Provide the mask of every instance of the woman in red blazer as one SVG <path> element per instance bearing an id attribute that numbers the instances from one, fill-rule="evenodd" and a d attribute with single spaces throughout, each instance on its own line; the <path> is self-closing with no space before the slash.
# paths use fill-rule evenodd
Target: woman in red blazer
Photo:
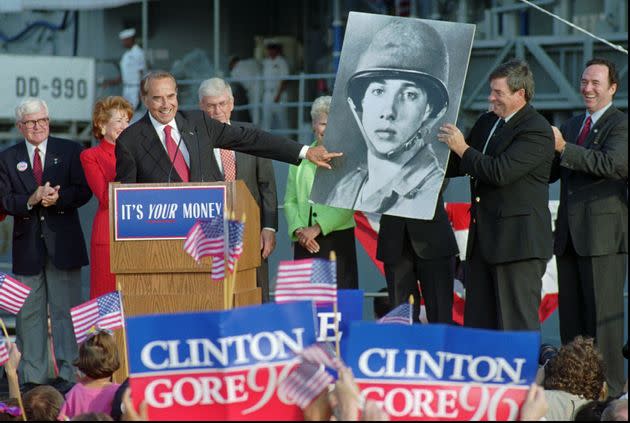
<path id="1" fill-rule="evenodd" d="M 80 156 L 81 161 L 87 181 L 94 195 L 98 199 L 99 205 L 93 222 L 91 242 L 91 281 L 90 298 L 95 298 L 116 289 L 115 277 L 110 270 L 110 255 L 108 210 L 109 202 L 108 191 L 109 183 L 114 181 L 116 174 L 115 145 L 116 140 L 122 131 L 128 126 L 133 113 L 132 106 L 121 96 L 111 96 L 100 100 L 95 104 L 93 112 L 93 134 L 100 141 L 99 145 L 83 151 Z"/>

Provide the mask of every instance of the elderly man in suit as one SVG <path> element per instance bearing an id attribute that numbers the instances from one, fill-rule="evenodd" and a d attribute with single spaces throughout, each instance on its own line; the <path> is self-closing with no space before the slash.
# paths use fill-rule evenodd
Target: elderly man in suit
<path id="1" fill-rule="evenodd" d="M 79 157 L 82 147 L 76 142 L 50 136 L 48 107 L 42 99 L 26 98 L 16 107 L 16 125 L 25 139 L 0 153 L 0 189 L 2 210 L 14 217 L 13 242 L 13 272 L 19 280 L 33 289 L 16 319 L 17 344 L 22 354 L 19 373 L 23 385 L 48 384 L 48 311 L 50 311 L 55 358 L 59 369 L 59 379 L 52 383 L 62 392 L 68 390 L 75 377 L 72 364 L 77 355 L 77 347 L 69 310 L 80 302 L 81 282 L 81 267 L 89 263 L 77 209 L 90 200 L 91 192 L 86 182 Z"/>
<path id="2" fill-rule="evenodd" d="M 278 226 L 277 197 L 274 170 L 271 160 L 225 149 L 215 148 L 213 156 L 207 159 L 211 161 L 215 171 L 214 176 L 217 181 L 232 181 L 236 179 L 243 180 L 260 208 L 261 222 L 260 246 L 262 258 L 261 265 L 257 270 L 257 284 L 261 289 L 263 302 L 269 302 L 268 263 L 267 259 L 274 249 L 276 244 L 276 233 Z M 198 90 L 199 100 L 199 107 L 210 117 L 222 123 L 242 127 L 252 127 L 252 125 L 244 122 L 231 121 L 231 116 L 234 109 L 234 99 L 231 86 L 221 78 L 211 78 L 202 82 Z"/>
<path id="3" fill-rule="evenodd" d="M 467 249 L 466 304 L 464 322 L 466 326 L 506 330 L 540 330 L 538 314 L 543 274 L 552 253 L 552 237 L 550 212 L 548 206 L 548 180 L 554 153 L 553 133 L 549 124 L 530 104 L 534 91 L 534 78 L 525 61 L 515 59 L 501 65 L 492 71 L 489 78 L 492 110 L 478 118 L 466 141 L 458 128 L 451 124 L 442 125 L 438 138 L 449 146 L 452 152 L 447 174 L 466 174 L 471 176 L 471 222 Z"/>
<path id="4" fill-rule="evenodd" d="M 329 162 L 335 157 L 339 157 L 342 153 L 330 153 L 322 146 L 310 147 L 252 128 L 239 127 L 221 123 L 209 117 L 203 111 L 178 112 L 177 85 L 175 78 L 168 72 L 156 71 L 148 74 L 141 83 L 141 91 L 142 99 L 148 111 L 142 118 L 127 128 L 120 136 L 116 144 L 116 181 L 127 183 L 142 182 L 150 183 L 169 182 L 199 182 L 216 180 L 212 161 L 207 159 L 213 156 L 213 148 L 224 148 L 243 152 L 295 164 L 302 159 L 308 159 L 319 166 L 330 168 Z"/>
<path id="5" fill-rule="evenodd" d="M 623 293 L 628 247 L 628 202 L 627 189 L 628 167 L 628 116 L 613 106 L 612 101 L 618 87 L 618 77 L 615 65 L 608 60 L 595 58 L 589 61 L 582 75 L 580 85 L 586 111 L 570 119 L 562 125 L 560 130 L 554 127 L 556 157 L 552 171 L 551 182 L 561 179 L 561 193 L 555 235 L 554 251 L 557 257 L 559 292 L 559 319 L 562 344 L 570 342 L 578 335 L 594 337 L 605 360 L 607 381 L 612 396 L 619 394 L 624 383 L 623 360 L 621 349 L 624 339 L 624 314 Z"/>

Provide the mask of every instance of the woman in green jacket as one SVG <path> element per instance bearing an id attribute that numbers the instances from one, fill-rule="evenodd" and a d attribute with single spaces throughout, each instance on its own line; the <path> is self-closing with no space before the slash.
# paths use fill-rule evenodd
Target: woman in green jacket
<path id="1" fill-rule="evenodd" d="M 356 253 L 355 247 L 353 210 L 330 207 L 322 204 L 316 204 L 309 200 L 317 166 L 304 159 L 299 166 L 290 166 L 284 201 L 284 209 L 287 222 L 289 235 L 294 242 L 294 259 L 312 258 L 316 257 L 329 258 L 330 251 L 334 250 L 337 258 L 337 284 L 340 289 L 358 289 L 358 277 Z M 315 140 L 312 146 L 322 145 L 330 108 L 331 96 L 321 96 L 314 101 L 311 110 L 312 124 Z"/>

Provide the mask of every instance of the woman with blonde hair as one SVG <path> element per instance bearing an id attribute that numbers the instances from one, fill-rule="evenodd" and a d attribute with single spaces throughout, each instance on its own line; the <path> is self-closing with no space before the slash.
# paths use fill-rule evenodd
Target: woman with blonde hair
<path id="1" fill-rule="evenodd" d="M 342 209 L 314 203 L 309 199 L 315 176 L 316 166 L 310 162 L 303 160 L 299 166 L 290 166 L 284 201 L 284 209 L 290 237 L 294 242 L 294 259 L 316 258 L 329 258 L 330 251 L 335 250 L 337 258 L 337 283 L 339 289 L 358 289 L 358 275 L 354 233 L 354 210 Z M 312 124 L 315 140 L 311 147 L 322 145 L 327 124 L 331 101 L 331 96 L 321 96 L 314 101 L 311 110 Z"/>
<path id="2" fill-rule="evenodd" d="M 95 138 L 100 141 L 98 145 L 82 152 L 80 158 L 88 184 L 99 203 L 92 227 L 91 250 L 91 258 L 90 262 L 91 272 L 90 298 L 94 298 L 115 290 L 115 277 L 110 270 L 109 223 L 108 217 L 109 197 L 109 183 L 114 181 L 116 174 L 115 143 L 118 137 L 128 125 L 133 113 L 132 105 L 121 96 L 110 96 L 98 101 L 94 106 L 92 128 Z"/>

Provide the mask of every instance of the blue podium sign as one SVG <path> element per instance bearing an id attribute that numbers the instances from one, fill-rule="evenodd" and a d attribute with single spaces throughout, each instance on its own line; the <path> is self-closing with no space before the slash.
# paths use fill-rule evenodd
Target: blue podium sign
<path id="1" fill-rule="evenodd" d="M 178 186 L 176 187 L 119 187 L 114 190 L 114 235 L 116 241 L 129 240 L 153 240 L 184 239 L 192 226 L 198 219 L 205 219 L 223 216 L 226 197 L 226 186 Z"/>

